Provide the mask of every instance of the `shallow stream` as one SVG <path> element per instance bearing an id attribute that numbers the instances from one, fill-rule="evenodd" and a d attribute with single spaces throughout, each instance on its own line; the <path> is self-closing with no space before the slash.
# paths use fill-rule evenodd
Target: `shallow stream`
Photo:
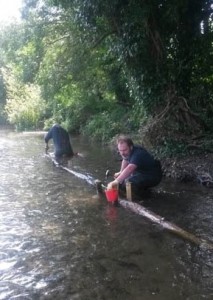
<path id="1" fill-rule="evenodd" d="M 0 130 L 0 137 L 0 300 L 47 300 L 152 300 L 190 300 L 213 299 L 213 251 L 197 246 L 170 233 L 146 219 L 121 207 L 114 207 L 104 199 L 98 198 L 94 186 L 82 179 L 54 166 L 44 154 L 43 133 L 18 133 Z M 213 243 L 213 194 L 211 190 L 201 186 L 176 183 L 165 179 L 143 202 L 146 207 L 195 235 Z M 84 154 L 83 158 L 74 158 L 70 168 L 91 178 L 100 179 L 106 184 L 105 173 L 108 168 L 112 173 L 119 168 L 120 162 L 112 149 L 92 143 L 80 137 L 74 137 L 72 141 L 74 150 Z"/>

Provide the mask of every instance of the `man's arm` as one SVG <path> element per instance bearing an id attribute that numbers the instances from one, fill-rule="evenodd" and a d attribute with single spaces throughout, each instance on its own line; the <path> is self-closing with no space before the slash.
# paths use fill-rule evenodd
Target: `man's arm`
<path id="1" fill-rule="evenodd" d="M 129 164 L 127 160 L 123 159 L 121 165 L 120 171 L 115 173 L 114 176 L 115 180 L 119 175 L 120 177 L 120 175 L 122 172 L 128 165 Z"/>
<path id="2" fill-rule="evenodd" d="M 129 165 L 129 162 L 127 160 L 123 159 L 121 165 L 120 173 L 121 172 Z"/>
<path id="3" fill-rule="evenodd" d="M 134 172 L 137 167 L 137 166 L 133 164 L 129 164 L 125 167 L 127 168 L 124 168 L 120 174 L 116 179 L 118 182 L 119 183 L 123 182 L 126 178 L 127 178 Z"/>
<path id="4" fill-rule="evenodd" d="M 46 145 L 45 146 L 45 150 L 46 154 L 49 148 L 48 141 L 49 143 L 49 141 L 52 137 L 52 130 L 51 130 L 45 135 L 44 140 Z"/>
<path id="5" fill-rule="evenodd" d="M 49 147 L 48 142 L 44 142 L 46 143 L 45 148 L 45 152 L 47 155 L 47 153 L 49 149 Z"/>
<path id="6" fill-rule="evenodd" d="M 120 183 L 121 183 L 133 173 L 137 167 L 136 165 L 132 164 L 128 164 L 126 168 L 124 169 L 123 170 L 116 179 L 108 184 L 107 188 L 110 189 L 116 186 Z"/>

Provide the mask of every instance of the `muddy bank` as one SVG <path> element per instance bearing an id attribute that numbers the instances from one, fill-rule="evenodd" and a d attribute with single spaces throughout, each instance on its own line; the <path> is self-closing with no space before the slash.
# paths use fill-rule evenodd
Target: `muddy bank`
<path id="1" fill-rule="evenodd" d="M 182 158 L 170 158 L 161 160 L 162 165 L 165 177 L 168 177 L 178 181 L 185 182 L 192 182 L 203 185 L 213 188 L 213 153 L 204 154 L 193 156 L 189 156 Z"/>

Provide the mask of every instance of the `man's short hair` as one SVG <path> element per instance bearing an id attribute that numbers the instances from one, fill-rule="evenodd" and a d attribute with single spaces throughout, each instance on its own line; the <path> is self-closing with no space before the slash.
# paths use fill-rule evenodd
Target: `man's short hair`
<path id="1" fill-rule="evenodd" d="M 125 143 L 130 147 L 134 145 L 134 144 L 131 138 L 127 136 L 123 135 L 120 135 L 117 139 L 117 144 L 124 143 Z"/>

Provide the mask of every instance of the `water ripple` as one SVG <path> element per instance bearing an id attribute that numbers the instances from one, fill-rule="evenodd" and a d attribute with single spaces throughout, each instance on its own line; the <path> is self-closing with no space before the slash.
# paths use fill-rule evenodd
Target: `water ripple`
<path id="1" fill-rule="evenodd" d="M 86 176 L 81 178 L 53 166 L 43 155 L 44 144 L 42 135 L 0 132 L 0 179 L 0 300 L 62 300 L 123 299 L 127 300 L 150 299 L 162 300 L 169 299 L 177 300 L 184 299 L 211 299 L 212 293 L 213 258 L 211 252 L 198 248 L 167 233 L 140 217 L 128 212 L 120 207 L 112 207 L 103 199 L 99 199 L 91 185 L 86 182 L 90 173 L 98 177 L 105 176 L 105 170 L 116 163 L 108 149 L 96 145 L 86 144 L 81 140 L 73 139 L 80 152 L 87 151 L 87 159 L 77 159 L 73 161 L 73 170 Z M 213 235 L 212 216 L 212 197 L 198 189 L 188 190 L 177 185 L 168 183 L 161 187 L 148 202 L 151 209 L 172 220 L 183 227 L 208 239 Z"/>

